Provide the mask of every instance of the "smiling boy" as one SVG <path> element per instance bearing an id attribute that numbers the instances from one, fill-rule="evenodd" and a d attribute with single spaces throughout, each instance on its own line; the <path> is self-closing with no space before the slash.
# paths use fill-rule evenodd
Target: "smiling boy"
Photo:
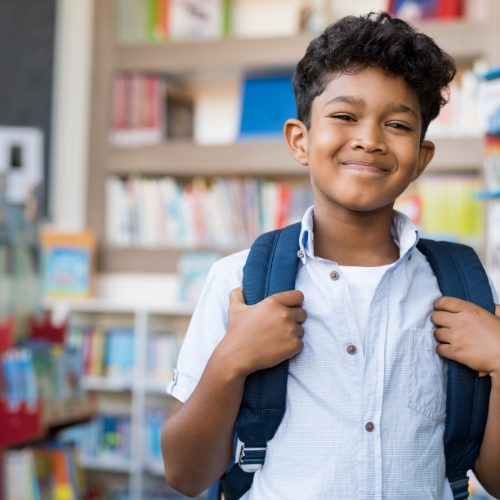
<path id="1" fill-rule="evenodd" d="M 492 376 L 492 388 L 486 432 L 474 472 L 493 495 L 500 495 L 500 319 L 476 306 L 456 299 L 442 298 L 435 274 L 423 254 L 416 247 L 419 232 L 407 217 L 393 210 L 394 201 L 425 169 L 434 155 L 434 145 L 424 139 L 427 128 L 445 102 L 443 94 L 455 74 L 454 62 L 432 40 L 401 21 L 384 14 L 346 18 L 331 26 L 311 43 L 293 78 L 298 118 L 288 120 L 283 131 L 293 158 L 309 168 L 315 203 L 303 217 L 295 291 L 274 295 L 253 306 L 245 306 L 241 284 L 248 250 L 225 258 L 213 266 L 189 328 L 169 392 L 177 399 L 161 434 L 166 480 L 178 490 L 195 497 L 224 474 L 233 453 L 234 427 L 247 375 L 290 359 L 285 416 L 274 438 L 268 444 L 265 467 L 255 475 L 251 489 L 241 498 L 255 500 L 453 499 L 446 475 L 443 439 L 446 410 L 446 358 L 451 358 Z"/>

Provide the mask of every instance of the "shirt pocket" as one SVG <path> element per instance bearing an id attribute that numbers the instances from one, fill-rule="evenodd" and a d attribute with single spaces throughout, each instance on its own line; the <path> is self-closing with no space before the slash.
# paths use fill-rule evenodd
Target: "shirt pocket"
<path id="1" fill-rule="evenodd" d="M 421 329 L 417 328 L 410 331 L 409 377 L 408 391 L 409 395 L 408 404 L 410 408 L 433 420 L 444 420 L 446 413 L 446 367 L 442 359 L 436 352 L 437 342 L 434 337 L 433 329 Z"/>

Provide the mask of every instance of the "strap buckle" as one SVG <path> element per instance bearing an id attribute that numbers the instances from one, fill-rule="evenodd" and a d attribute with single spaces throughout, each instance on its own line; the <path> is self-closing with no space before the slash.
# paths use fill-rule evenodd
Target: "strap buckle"
<path id="1" fill-rule="evenodd" d="M 244 444 L 241 449 L 238 463 L 241 469 L 245 472 L 249 473 L 253 473 L 261 469 L 262 469 L 265 459 L 267 447 L 251 448 L 246 448 Z"/>
<path id="2" fill-rule="evenodd" d="M 469 478 L 466 477 L 449 483 L 452 490 L 454 496 L 454 500 L 464 500 L 468 498 L 468 482 Z"/>

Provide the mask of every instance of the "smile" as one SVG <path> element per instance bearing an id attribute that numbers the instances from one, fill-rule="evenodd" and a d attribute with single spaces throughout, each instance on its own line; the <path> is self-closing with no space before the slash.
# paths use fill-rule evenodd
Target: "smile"
<path id="1" fill-rule="evenodd" d="M 384 174 L 388 173 L 388 169 L 375 164 L 368 163 L 356 161 L 348 161 L 346 162 L 340 162 L 343 166 L 356 171 L 378 174 Z"/>

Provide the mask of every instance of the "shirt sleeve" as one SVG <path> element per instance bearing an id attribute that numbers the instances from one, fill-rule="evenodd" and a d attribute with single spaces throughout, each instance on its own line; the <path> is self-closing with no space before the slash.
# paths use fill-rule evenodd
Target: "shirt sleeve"
<path id="1" fill-rule="evenodd" d="M 248 249 L 220 260 L 213 265 L 209 273 L 199 300 L 195 309 L 180 352 L 176 369 L 173 377 L 166 391 L 184 404 L 196 387 L 213 352 L 226 333 L 230 292 L 242 284 L 243 269 L 248 253 Z"/>

